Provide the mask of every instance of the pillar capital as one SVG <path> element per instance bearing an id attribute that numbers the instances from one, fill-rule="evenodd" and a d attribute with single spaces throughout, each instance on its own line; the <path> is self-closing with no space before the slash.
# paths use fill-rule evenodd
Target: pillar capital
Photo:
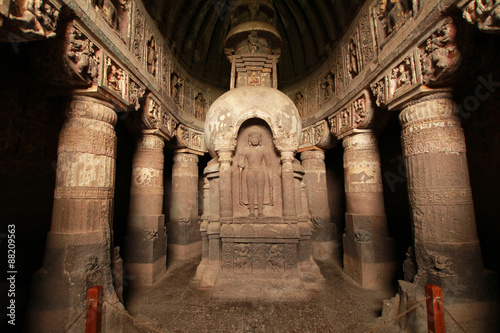
<path id="1" fill-rule="evenodd" d="M 324 151 L 320 150 L 311 150 L 307 151 L 304 151 L 302 152 L 300 157 L 302 161 L 307 160 L 319 160 L 324 161 L 325 159 L 325 155 Z"/>
<path id="2" fill-rule="evenodd" d="M 175 150 L 173 159 L 174 163 L 178 162 L 191 163 L 197 164 L 199 160 L 198 155 L 183 151 L 176 151 Z"/>
<path id="3" fill-rule="evenodd" d="M 458 121 L 455 116 L 458 114 L 458 108 L 455 102 L 453 101 L 451 93 L 447 92 L 443 92 L 441 93 L 436 93 L 424 96 L 413 100 L 403 105 L 399 118 L 401 125 L 404 127 L 411 123 L 422 121 L 435 120 L 447 120 L 454 119 Z"/>
<path id="4" fill-rule="evenodd" d="M 375 135 L 371 130 L 361 132 L 357 132 L 343 138 L 343 147 L 345 151 L 363 149 L 378 149 L 377 143 L 377 139 Z"/>
<path id="5" fill-rule="evenodd" d="M 294 152 L 292 151 L 282 151 L 281 154 L 281 162 L 284 163 L 288 162 L 292 163 L 294 160 Z"/>
<path id="6" fill-rule="evenodd" d="M 165 145 L 163 137 L 155 133 L 151 133 L 150 131 L 146 130 L 144 130 L 139 136 L 137 140 L 137 149 L 150 149 L 163 150 L 163 149 Z"/>
<path id="7" fill-rule="evenodd" d="M 117 116 L 114 105 L 108 102 L 103 101 L 99 99 L 92 97 L 77 95 L 73 95 L 70 101 L 70 107 L 66 109 L 66 115 L 68 119 L 77 118 L 96 120 L 104 122 L 113 126 L 115 126 L 117 122 Z"/>
<path id="8" fill-rule="evenodd" d="M 233 151 L 229 150 L 218 150 L 217 153 L 219 157 L 218 159 L 220 163 L 230 163 L 232 160 L 233 155 Z"/>

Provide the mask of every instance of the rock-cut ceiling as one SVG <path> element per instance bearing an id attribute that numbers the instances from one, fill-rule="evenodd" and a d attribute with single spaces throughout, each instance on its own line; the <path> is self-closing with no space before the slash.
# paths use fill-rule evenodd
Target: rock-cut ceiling
<path id="1" fill-rule="evenodd" d="M 231 11 L 239 0 L 144 0 L 146 7 L 159 26 L 176 57 L 191 74 L 212 85 L 227 88 L 229 83 L 230 64 L 224 53 L 224 41 L 231 24 Z M 273 4 L 276 14 L 276 26 L 282 38 L 282 52 L 279 62 L 279 79 L 281 86 L 307 74 L 323 62 L 346 30 L 364 0 L 274 0 Z"/>

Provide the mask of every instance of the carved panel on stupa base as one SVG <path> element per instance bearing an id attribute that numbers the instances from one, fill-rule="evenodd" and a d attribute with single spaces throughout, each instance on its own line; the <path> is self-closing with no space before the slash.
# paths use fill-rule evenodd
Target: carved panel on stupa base
<path id="1" fill-rule="evenodd" d="M 233 159 L 232 172 L 234 217 L 248 217 L 257 218 L 265 217 L 282 216 L 281 166 L 279 157 L 275 150 L 271 131 L 264 121 L 254 120 L 245 123 L 240 129 L 237 141 L 236 151 Z"/>

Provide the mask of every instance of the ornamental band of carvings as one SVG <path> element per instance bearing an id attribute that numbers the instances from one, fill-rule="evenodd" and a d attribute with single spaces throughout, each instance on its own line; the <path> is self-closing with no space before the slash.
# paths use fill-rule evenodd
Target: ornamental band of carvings
<path id="1" fill-rule="evenodd" d="M 150 94 L 147 96 L 145 104 L 144 111 L 142 115 L 142 122 L 146 129 L 154 129 L 159 130 L 159 134 L 168 140 L 174 136 L 175 132 L 178 122 L 166 109 L 159 101 Z"/>
<path id="2" fill-rule="evenodd" d="M 286 271 L 296 269 L 297 261 L 297 244 L 289 244 L 249 243 L 242 243 L 224 242 L 222 249 L 222 256 L 223 260 L 222 267 L 225 270 L 230 270 L 238 272 L 265 271 L 271 273 L 282 273 Z"/>
<path id="3" fill-rule="evenodd" d="M 204 136 L 204 132 L 197 131 L 183 125 L 179 125 L 177 129 L 177 139 L 179 146 L 202 152 L 206 151 Z"/>
<path id="4" fill-rule="evenodd" d="M 500 0 L 473 0 L 469 1 L 463 9 L 463 17 L 470 23 L 477 25 L 479 29 L 485 31 L 485 32 L 500 33 Z"/>
<path id="5" fill-rule="evenodd" d="M 329 131 L 327 120 L 323 120 L 315 124 L 307 127 L 302 130 L 302 135 L 300 144 L 299 148 L 304 148 L 316 146 L 325 149 L 331 147 L 331 135 Z"/>
<path id="6" fill-rule="evenodd" d="M 374 117 L 373 109 L 369 92 L 367 90 L 363 90 L 361 94 L 341 109 L 328 118 L 328 122 L 330 123 L 330 129 L 332 134 L 337 137 L 342 136 L 346 133 L 355 129 L 364 129 L 369 128 Z"/>
<path id="7" fill-rule="evenodd" d="M 93 43 L 75 24 L 71 24 L 68 30 L 66 53 L 67 63 L 72 69 L 86 84 L 98 85 L 99 69 L 101 62 L 101 51 L 98 46 Z"/>
<path id="8" fill-rule="evenodd" d="M 55 37 L 58 18 L 60 13 L 52 1 L 43 0 L 41 1 L 7 1 L 7 5 L 2 1 L 2 11 L 0 17 L 0 22 L 3 29 L 8 32 L 4 37 L 3 33 L 0 38 L 4 41 L 14 42 L 40 40 Z"/>

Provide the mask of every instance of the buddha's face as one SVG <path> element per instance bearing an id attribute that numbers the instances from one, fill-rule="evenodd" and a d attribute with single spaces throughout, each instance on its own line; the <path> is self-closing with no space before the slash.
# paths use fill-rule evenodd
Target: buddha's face
<path id="1" fill-rule="evenodd" d="M 261 135 L 259 134 L 250 134 L 249 137 L 249 143 L 253 146 L 259 146 L 261 142 Z"/>

